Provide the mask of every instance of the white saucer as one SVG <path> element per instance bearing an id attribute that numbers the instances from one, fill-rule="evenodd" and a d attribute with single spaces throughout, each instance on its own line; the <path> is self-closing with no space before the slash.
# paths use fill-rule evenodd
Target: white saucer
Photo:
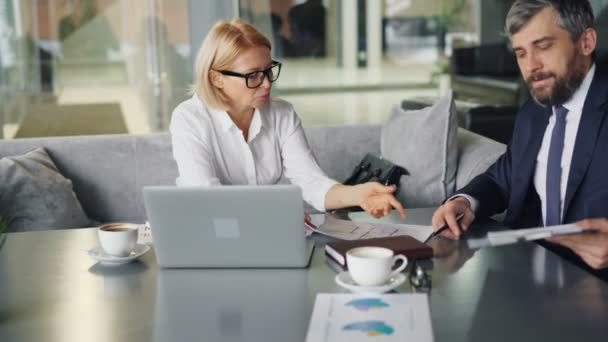
<path id="1" fill-rule="evenodd" d="M 344 271 L 335 276 L 335 280 L 338 285 L 351 291 L 357 293 L 384 293 L 394 289 L 403 284 L 406 279 L 406 275 L 399 273 L 395 276 L 390 278 L 385 284 L 376 286 L 362 286 L 355 283 L 348 271 Z"/>
<path id="2" fill-rule="evenodd" d="M 107 265 L 119 265 L 128 263 L 138 258 L 146 253 L 151 248 L 145 244 L 137 244 L 135 248 L 131 253 L 131 254 L 125 257 L 119 257 L 113 256 L 106 254 L 100 246 L 93 247 L 88 251 L 88 255 L 102 264 Z"/>

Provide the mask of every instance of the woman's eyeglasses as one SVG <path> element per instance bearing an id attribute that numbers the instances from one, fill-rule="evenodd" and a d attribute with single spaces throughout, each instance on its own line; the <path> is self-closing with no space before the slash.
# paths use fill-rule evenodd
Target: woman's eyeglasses
<path id="1" fill-rule="evenodd" d="M 249 73 L 244 74 L 231 71 L 227 70 L 216 70 L 220 73 L 224 75 L 244 78 L 246 82 L 246 86 L 249 88 L 256 88 L 260 87 L 263 83 L 266 77 L 268 78 L 270 82 L 274 82 L 278 79 L 281 69 L 281 62 L 276 61 L 272 61 L 270 67 L 264 70 L 260 71 L 256 71 Z"/>

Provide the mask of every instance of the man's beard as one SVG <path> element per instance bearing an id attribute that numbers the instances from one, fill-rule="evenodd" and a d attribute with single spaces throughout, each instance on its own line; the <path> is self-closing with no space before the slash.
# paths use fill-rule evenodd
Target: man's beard
<path id="1" fill-rule="evenodd" d="M 568 63 L 567 74 L 563 77 L 557 77 L 555 73 L 551 72 L 538 72 L 531 75 L 525 80 L 535 101 L 542 106 L 551 106 L 560 105 L 568 101 L 573 95 L 579 87 L 586 76 L 581 54 L 577 51 Z M 546 88 L 542 88 L 537 90 L 532 86 L 533 81 L 543 80 L 551 77 L 555 78 L 554 86 L 548 94 L 543 94 L 542 91 Z"/>

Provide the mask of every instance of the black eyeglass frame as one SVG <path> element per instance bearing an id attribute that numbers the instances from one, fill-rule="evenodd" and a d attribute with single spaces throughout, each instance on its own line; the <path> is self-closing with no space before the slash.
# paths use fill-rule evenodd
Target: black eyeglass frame
<path id="1" fill-rule="evenodd" d="M 282 63 L 278 61 L 272 60 L 270 67 L 264 70 L 258 71 L 254 71 L 249 73 L 243 74 L 228 70 L 215 70 L 222 74 L 227 76 L 240 77 L 245 79 L 247 88 L 253 89 L 258 88 L 263 84 L 265 79 L 268 78 L 271 83 L 275 82 L 278 78 L 280 74 Z M 250 81 L 250 77 L 261 72 L 263 74 L 261 80 L 259 84 L 255 86 L 250 86 L 249 81 Z M 270 78 L 270 73 L 273 68 L 278 66 L 278 71 Z"/>

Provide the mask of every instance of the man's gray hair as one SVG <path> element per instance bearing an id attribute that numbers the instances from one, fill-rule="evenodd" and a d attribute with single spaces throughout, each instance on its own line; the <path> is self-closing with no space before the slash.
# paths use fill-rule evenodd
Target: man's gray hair
<path id="1" fill-rule="evenodd" d="M 505 25 L 505 34 L 510 38 L 524 27 L 534 16 L 547 7 L 551 6 L 556 10 L 557 14 L 555 19 L 558 25 L 569 33 L 573 41 L 578 39 L 585 30 L 594 27 L 594 17 L 592 8 L 588 0 L 516 0 L 508 12 Z"/>

